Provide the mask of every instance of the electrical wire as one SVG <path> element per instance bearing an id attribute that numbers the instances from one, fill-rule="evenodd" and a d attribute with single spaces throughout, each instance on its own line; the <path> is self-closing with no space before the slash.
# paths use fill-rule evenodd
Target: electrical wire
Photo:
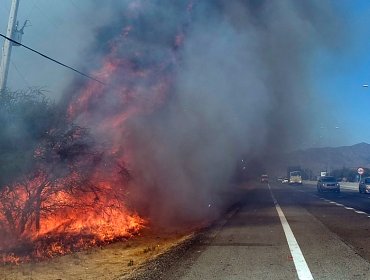
<path id="1" fill-rule="evenodd" d="M 21 72 L 13 61 L 11 61 L 11 63 L 14 68 L 23 81 L 27 86 L 28 87 L 30 88 L 31 87 L 30 85 L 23 74 Z"/>
<path id="2" fill-rule="evenodd" d="M 95 81 L 101 84 L 105 85 L 105 83 L 99 80 L 80 71 L 57 60 L 54 59 L 38 51 L 20 43 L 0 33 L 0 36 L 13 43 L 23 47 L 41 56 L 58 64 L 75 72 L 85 77 Z"/>
<path id="3" fill-rule="evenodd" d="M 40 6 L 34 2 L 33 3 L 33 7 L 37 9 L 41 16 L 49 21 L 50 25 L 51 23 L 55 28 L 59 28 L 59 25 L 54 21 L 56 20 L 51 20 L 54 18 L 50 16 L 49 13 L 44 12 Z"/>
<path id="4" fill-rule="evenodd" d="M 82 11 L 80 7 L 80 6 L 77 5 L 73 0 L 69 0 L 69 2 L 70 2 L 72 6 L 75 6 L 73 7 L 79 10 Z"/>
<path id="5" fill-rule="evenodd" d="M 4 6 L 0 6 L 0 8 L 8 14 L 9 14 L 10 10 L 10 4 L 8 8 L 9 9 L 4 8 Z"/>

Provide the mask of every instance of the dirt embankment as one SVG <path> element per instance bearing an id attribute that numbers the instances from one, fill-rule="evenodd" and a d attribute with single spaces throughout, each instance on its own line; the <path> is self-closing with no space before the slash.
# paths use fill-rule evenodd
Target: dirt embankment
<path id="1" fill-rule="evenodd" d="M 9 280 L 81 280 L 94 279 L 99 280 L 126 279 L 130 279 L 132 274 L 140 268 L 147 262 L 156 258 L 160 255 L 188 239 L 192 237 L 193 233 L 197 229 L 190 229 L 186 231 L 176 232 L 167 232 L 156 230 L 144 230 L 141 235 L 130 240 L 119 242 L 100 248 L 93 248 L 83 252 L 79 252 L 45 261 L 36 263 L 26 263 L 18 265 L 1 265 L 0 270 L 0 279 Z"/>

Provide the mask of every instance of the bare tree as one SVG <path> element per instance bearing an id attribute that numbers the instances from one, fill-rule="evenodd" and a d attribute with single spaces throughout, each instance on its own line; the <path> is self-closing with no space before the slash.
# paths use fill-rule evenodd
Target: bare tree
<path id="1" fill-rule="evenodd" d="M 21 99 L 17 101 L 9 97 L 3 104 L 4 108 L 22 106 L 26 103 L 37 108 L 41 116 L 30 122 L 22 117 L 23 121 L 19 122 L 19 115 L 15 115 L 9 111 L 9 119 L 19 126 L 35 128 L 37 122 L 46 119 L 46 123 L 37 125 L 37 133 L 31 129 L 34 136 L 28 139 L 18 139 L 12 143 L 12 135 L 5 135 L 9 138 L 5 144 L 0 141 L 0 158 L 2 150 L 10 156 L 18 153 L 6 150 L 6 145 L 16 148 L 16 145 L 20 145 L 21 149 L 26 155 L 19 165 L 23 167 L 16 172 L 12 172 L 5 184 L 0 185 L 0 237 L 0 254 L 2 249 L 16 247 L 23 242 L 31 242 L 40 236 L 40 230 L 68 230 L 69 223 L 73 221 L 56 221 L 54 227 L 44 226 L 55 217 L 70 213 L 96 213 L 96 215 L 108 216 L 112 212 L 122 210 L 126 184 L 132 179 L 131 175 L 124 162 L 102 153 L 90 136 L 88 129 L 75 125 L 69 121 L 65 115 L 59 113 L 53 106 L 42 98 L 34 99 L 24 94 Z M 30 112 L 36 113 L 33 109 L 29 108 Z M 28 141 L 32 143 L 23 143 Z"/>

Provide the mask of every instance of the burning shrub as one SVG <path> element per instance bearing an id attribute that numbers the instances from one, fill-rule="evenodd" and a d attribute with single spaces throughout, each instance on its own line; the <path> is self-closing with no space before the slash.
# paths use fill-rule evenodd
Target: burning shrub
<path id="1" fill-rule="evenodd" d="M 24 258 L 36 257 L 40 258 L 69 252 L 90 246 L 112 241 L 116 239 L 130 236 L 142 227 L 143 220 L 137 216 L 130 213 L 122 203 L 125 196 L 125 186 L 130 175 L 124 164 L 113 158 L 106 158 L 103 153 L 97 152 L 97 148 L 89 136 L 88 130 L 70 123 L 66 118 L 60 115 L 42 115 L 42 113 L 50 113 L 52 105 L 43 98 L 39 99 L 34 96 L 26 94 L 19 99 L 9 97 L 3 105 L 9 105 L 13 107 L 24 106 L 26 98 L 29 111 L 41 107 L 39 111 L 40 121 L 45 120 L 46 123 L 39 125 L 38 131 L 32 131 L 33 138 L 18 142 L 23 151 L 27 150 L 28 157 L 25 157 L 26 169 L 18 168 L 24 172 L 15 172 L 17 178 L 9 178 L 7 183 L 0 190 L 0 253 L 6 261 L 13 261 L 17 255 Z M 16 111 L 10 120 L 23 120 L 22 127 L 35 127 L 27 122 L 34 121 L 19 117 L 20 111 Z M 18 153 L 15 146 L 14 150 L 6 151 L 11 156 L 13 151 Z M 12 135 L 8 135 L 9 143 Z M 23 143 L 30 140 L 31 144 Z M 15 124 L 10 121 L 9 126 Z"/>

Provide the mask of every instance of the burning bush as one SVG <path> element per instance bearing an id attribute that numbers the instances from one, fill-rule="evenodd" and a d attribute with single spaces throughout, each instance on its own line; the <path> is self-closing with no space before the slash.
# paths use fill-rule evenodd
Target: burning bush
<path id="1" fill-rule="evenodd" d="M 18 94 L 3 99 L 1 106 L 10 109 L 1 115 L 8 118 L 7 127 L 30 128 L 33 134 L 28 139 L 19 139 L 18 129 L 14 130 L 14 134 L 7 134 L 3 141 L 14 149 L 6 150 L 4 145 L 2 150 L 8 159 L 19 153 L 18 146 L 26 156 L 14 165 L 14 170 L 0 190 L 0 251 L 5 261 L 13 261 L 20 257 L 27 259 L 31 257 L 41 258 L 64 253 L 94 245 L 112 241 L 116 239 L 130 236 L 142 227 L 144 221 L 128 211 L 123 203 L 125 195 L 125 186 L 131 175 L 122 162 L 98 152 L 96 146 L 89 136 L 88 130 L 71 123 L 64 117 L 38 91 Z M 38 109 L 38 118 L 27 119 L 19 107 L 26 106 L 31 115 Z M 36 130 L 35 121 L 40 122 Z"/>

